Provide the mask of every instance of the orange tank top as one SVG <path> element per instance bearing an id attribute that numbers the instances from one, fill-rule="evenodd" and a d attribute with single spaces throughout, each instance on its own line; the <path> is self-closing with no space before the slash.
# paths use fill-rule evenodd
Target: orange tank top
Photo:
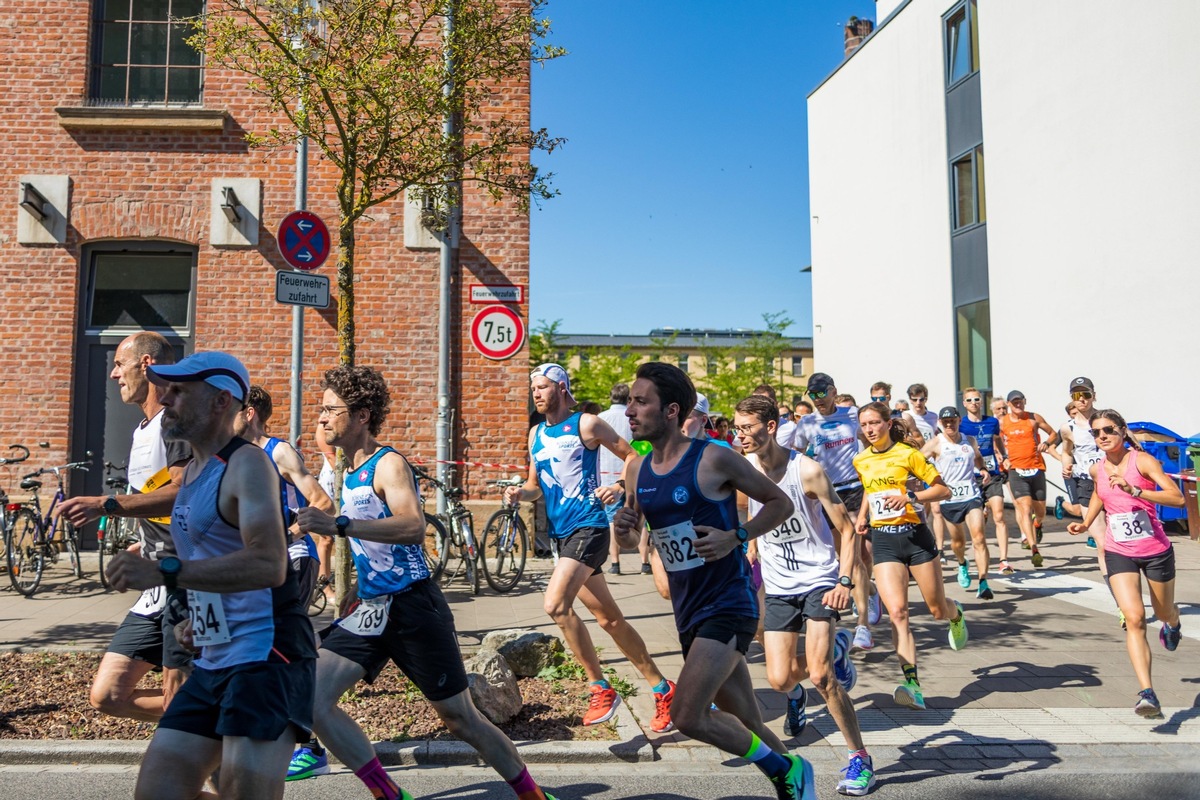
<path id="1" fill-rule="evenodd" d="M 1033 415 L 1023 411 L 1022 417 L 1017 421 L 1012 421 L 1010 414 L 1000 417 L 1000 430 L 1011 465 L 1017 469 L 1045 469 L 1045 463 L 1042 456 L 1037 449 L 1040 442 L 1040 435 Z"/>

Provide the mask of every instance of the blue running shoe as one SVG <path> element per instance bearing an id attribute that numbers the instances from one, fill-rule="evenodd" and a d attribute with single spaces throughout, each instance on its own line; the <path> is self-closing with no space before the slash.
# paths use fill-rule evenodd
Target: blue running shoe
<path id="1" fill-rule="evenodd" d="M 1054 515 L 1057 520 L 1062 520 L 1064 517 L 1064 503 L 1063 498 L 1060 496 L 1056 498 L 1054 509 Z"/>
<path id="2" fill-rule="evenodd" d="M 1182 637 L 1181 624 L 1173 628 L 1164 622 L 1160 631 L 1160 642 L 1165 649 L 1169 651 L 1176 651 Z"/>
<path id="3" fill-rule="evenodd" d="M 1088 536 L 1086 542 L 1086 547 L 1090 549 L 1097 549 L 1097 544 L 1095 538 L 1092 536 Z"/>
<path id="4" fill-rule="evenodd" d="M 319 755 L 315 754 L 309 746 L 302 746 L 295 751 L 287 772 L 286 781 L 297 781 L 330 773 L 327 755 L 323 752 Z"/>
<path id="5" fill-rule="evenodd" d="M 777 800 L 816 800 L 813 770 L 811 764 L 801 757 L 785 753 L 782 757 L 792 762 L 791 769 L 781 778 L 772 780 L 777 792 Z"/>
<path id="6" fill-rule="evenodd" d="M 1154 719 L 1155 718 L 1162 718 L 1161 705 L 1153 689 L 1146 689 L 1139 692 L 1139 699 L 1134 708 L 1135 713 L 1144 718 Z"/>
<path id="7" fill-rule="evenodd" d="M 882 606 L 878 593 L 873 593 L 869 595 L 868 604 L 868 625 L 873 626 L 879 624 L 882 616 Z"/>
<path id="8" fill-rule="evenodd" d="M 797 737 L 801 735 L 807 724 L 806 708 L 807 704 L 807 690 L 801 692 L 801 697 L 794 699 L 788 697 L 783 730 L 786 736 Z"/>
<path id="9" fill-rule="evenodd" d="M 849 653 L 853 638 L 848 629 L 839 629 L 835 632 L 834 641 L 834 659 L 833 664 L 836 678 L 847 693 L 853 689 L 857 680 L 857 670 L 855 665 L 849 657 Z"/>
<path id="10" fill-rule="evenodd" d="M 855 755 L 850 757 L 848 766 L 842 770 L 844 777 L 838 782 L 837 789 L 838 793 L 845 795 L 858 796 L 864 796 L 869 793 L 875 784 L 875 777 L 871 758 Z"/>

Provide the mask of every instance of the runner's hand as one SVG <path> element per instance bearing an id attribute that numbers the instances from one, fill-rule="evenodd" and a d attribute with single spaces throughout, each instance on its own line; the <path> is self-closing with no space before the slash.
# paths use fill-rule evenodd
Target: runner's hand
<path id="1" fill-rule="evenodd" d="M 119 591 L 124 592 L 131 589 L 140 591 L 162 585 L 163 577 L 156 562 L 126 551 L 115 554 L 106 570 L 111 585 Z"/>
<path id="2" fill-rule="evenodd" d="M 606 505 L 610 505 L 618 501 L 622 498 L 624 493 L 618 485 L 614 484 L 598 487 L 595 491 L 595 495 L 600 501 Z"/>
<path id="3" fill-rule="evenodd" d="M 1067 531 L 1072 535 L 1077 535 L 1088 532 L 1088 528 L 1079 522 L 1072 522 L 1067 525 Z"/>
<path id="4" fill-rule="evenodd" d="M 338 535 L 335 517 L 313 506 L 307 506 L 296 510 L 296 524 L 301 531 L 329 537 Z"/>
<path id="5" fill-rule="evenodd" d="M 510 486 L 504 488 L 503 496 L 506 503 L 512 505 L 520 501 L 520 497 L 522 489 L 522 486 Z"/>
<path id="6" fill-rule="evenodd" d="M 1118 489 L 1127 493 L 1132 494 L 1132 488 L 1128 482 L 1121 476 L 1109 476 L 1109 483 L 1111 488 Z"/>
<path id="7" fill-rule="evenodd" d="M 822 601 L 824 605 L 839 611 L 845 610 L 849 607 L 850 599 L 850 592 L 849 588 L 839 584 L 824 594 Z"/>
<path id="8" fill-rule="evenodd" d="M 194 645 L 192 624 L 190 619 L 185 619 L 174 626 L 174 633 L 179 644 L 184 648 L 195 654 L 199 654 L 199 649 Z"/>
<path id="9" fill-rule="evenodd" d="M 698 535 L 695 541 L 695 550 L 700 557 L 709 562 L 718 560 L 734 550 L 740 544 L 737 539 L 736 531 L 727 531 L 710 526 L 696 525 L 694 529 Z"/>
<path id="10" fill-rule="evenodd" d="M 90 523 L 100 518 L 103 514 L 103 504 L 107 497 L 72 497 L 65 500 L 58 506 L 56 516 L 64 518 L 77 527 Z"/>

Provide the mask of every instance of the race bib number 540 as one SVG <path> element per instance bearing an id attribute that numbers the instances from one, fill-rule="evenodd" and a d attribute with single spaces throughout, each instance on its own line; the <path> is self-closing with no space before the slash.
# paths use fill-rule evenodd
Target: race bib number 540
<path id="1" fill-rule="evenodd" d="M 697 535 L 690 519 L 668 527 L 652 530 L 651 535 L 655 544 L 658 549 L 665 568 L 669 572 L 686 571 L 703 565 L 704 561 L 695 550 L 694 544 Z"/>

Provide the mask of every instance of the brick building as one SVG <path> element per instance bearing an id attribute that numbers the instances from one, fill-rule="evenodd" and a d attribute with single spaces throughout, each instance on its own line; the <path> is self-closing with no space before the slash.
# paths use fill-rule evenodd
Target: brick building
<path id="1" fill-rule="evenodd" d="M 50 442 L 34 459 L 57 464 L 91 450 L 101 459 L 124 462 L 137 409 L 123 405 L 108 375 L 118 341 L 139 327 L 160 330 L 184 352 L 220 348 L 238 355 L 277 401 L 271 431 L 287 436 L 292 307 L 274 301 L 275 272 L 284 265 L 274 238 L 280 219 L 294 208 L 294 152 L 249 150 L 242 135 L 287 121 L 270 118 L 245 89 L 241 74 L 202 68 L 199 56 L 180 45 L 184 35 L 166 21 L 203 10 L 203 0 L 87 0 L 45 4 L 22 0 L 0 0 L 0 64 L 8 77 L 0 105 L 0 184 L 17 194 L 28 182 L 47 200 L 46 219 L 13 201 L 0 242 L 0 367 L 6 378 L 0 406 L 0 444 Z M 406 245 L 403 201 L 378 207 L 357 228 L 356 269 L 357 363 L 380 368 L 392 387 L 394 406 L 380 438 L 419 458 L 433 459 L 436 414 L 438 251 L 411 231 Z M 497 204 L 468 187 L 453 285 L 451 370 L 455 458 L 487 462 L 520 460 L 526 433 L 527 350 L 498 363 L 481 357 L 469 343 L 468 283 L 528 285 L 529 219 L 511 204 Z M 322 372 L 337 363 L 335 250 L 321 273 L 334 279 L 335 296 L 329 310 L 305 310 L 303 446 L 311 450 Z M 308 207 L 337 229 L 333 174 L 314 146 L 311 152 Z M 529 117 L 528 79 L 507 85 L 499 107 Z M 224 186 L 235 186 L 245 223 L 233 226 L 219 209 Z M 77 481 L 76 492 L 101 490 L 99 469 Z M 467 483 L 493 476 L 467 470 Z"/>

